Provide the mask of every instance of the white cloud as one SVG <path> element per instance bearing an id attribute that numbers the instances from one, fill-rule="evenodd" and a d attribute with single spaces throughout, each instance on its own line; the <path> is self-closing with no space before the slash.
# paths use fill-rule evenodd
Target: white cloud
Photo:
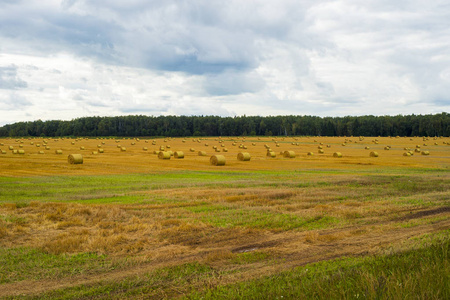
<path id="1" fill-rule="evenodd" d="M 35 119 L 69 119 L 88 115 L 159 114 L 269 115 L 282 114 L 341 115 L 435 113 L 450 110 L 450 5 L 445 1 L 394 1 L 380 0 L 303 1 L 285 0 L 273 2 L 261 0 L 220 2 L 201 0 L 182 2 L 173 0 L 157 1 L 134 0 L 130 1 L 46 0 L 42 1 L 3 1 L 0 10 L 0 103 L 1 123 Z"/>

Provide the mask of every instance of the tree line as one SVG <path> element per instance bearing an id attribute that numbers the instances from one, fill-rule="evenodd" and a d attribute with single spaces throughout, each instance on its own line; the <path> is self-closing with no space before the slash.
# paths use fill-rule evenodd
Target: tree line
<path id="1" fill-rule="evenodd" d="M 200 136 L 337 136 L 450 136 L 450 114 L 444 112 L 439 114 L 427 115 L 367 116 L 325 117 L 309 116 L 241 116 L 231 117 L 209 116 L 150 116 L 138 115 L 107 117 L 86 117 L 65 121 L 60 120 L 20 122 L 0 127 L 0 137 L 19 137 L 23 136 L 46 137 L 81 136 L 91 137 L 106 136 L 144 136 L 153 137 L 162 136 L 177 137 Z"/>

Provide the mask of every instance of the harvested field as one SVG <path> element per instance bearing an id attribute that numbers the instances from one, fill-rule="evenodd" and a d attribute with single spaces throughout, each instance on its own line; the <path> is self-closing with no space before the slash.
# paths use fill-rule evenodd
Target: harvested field
<path id="1" fill-rule="evenodd" d="M 285 276 L 287 271 L 300 276 L 320 262 L 334 264 L 343 258 L 354 262 L 371 257 L 420 249 L 437 242 L 447 247 L 450 234 L 450 138 L 438 138 L 422 147 L 429 155 L 404 156 L 405 148 L 414 149 L 417 144 L 423 144 L 423 138 L 377 138 L 378 145 L 371 141 L 375 138 L 311 137 L 261 138 L 210 138 L 198 140 L 177 138 L 156 139 L 150 144 L 143 139 L 46 139 L 48 146 L 66 153 L 81 153 L 84 164 L 69 164 L 66 155 L 58 155 L 51 151 L 41 154 L 34 144 L 43 144 L 43 139 L 0 139 L 6 154 L 0 154 L 0 297 L 75 298 L 170 298 L 184 296 L 190 298 L 207 297 L 207 291 L 232 298 L 228 293 L 237 284 L 257 284 L 262 280 Z M 223 155 L 227 160 L 225 165 L 217 168 L 209 163 L 215 147 L 228 149 Z M 267 156 L 267 146 L 297 153 L 295 157 Z M 169 146 L 180 159 L 160 160 L 156 152 Z M 236 159 L 241 145 L 251 147 L 251 160 L 245 162 Z M 328 145 L 323 154 L 308 156 L 308 152 L 316 152 L 320 144 Z M 434 298 L 442 298 L 446 292 L 445 287 L 437 291 Z M 366 147 L 378 152 L 378 157 L 369 157 Z M 24 154 L 20 155 L 11 152 L 23 145 Z M 441 264 L 444 271 L 448 266 L 448 256 Z M 126 152 L 117 148 L 118 144 L 127 145 Z M 334 152 L 342 152 L 342 158 L 333 158 Z M 361 297 L 374 295 L 369 288 Z M 104 152 L 94 154 L 100 144 Z M 391 146 L 389 151 L 383 150 L 386 145 Z M 209 154 L 200 157 L 199 151 Z"/>

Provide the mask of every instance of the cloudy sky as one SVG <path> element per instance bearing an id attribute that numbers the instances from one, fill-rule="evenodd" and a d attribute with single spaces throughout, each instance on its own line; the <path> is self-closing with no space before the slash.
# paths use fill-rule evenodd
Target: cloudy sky
<path id="1" fill-rule="evenodd" d="M 66 120 L 87 116 L 110 116 L 135 114 L 154 115 L 218 115 L 222 116 L 251 115 L 306 115 L 329 116 L 366 115 L 430 114 L 450 111 L 450 2 L 446 0 L 340 0 L 334 1 L 316 0 L 95 0 L 0 0 L 0 125 L 22 121 L 62 119 Z"/>

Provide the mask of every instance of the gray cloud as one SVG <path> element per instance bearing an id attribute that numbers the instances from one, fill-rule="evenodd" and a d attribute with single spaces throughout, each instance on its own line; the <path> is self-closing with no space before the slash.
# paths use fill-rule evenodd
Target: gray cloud
<path id="1" fill-rule="evenodd" d="M 184 1 L 172 0 L 109 0 L 15 1 L 7 0 L 0 6 L 0 100 L 11 108 L 33 106 L 33 116 L 38 115 L 41 102 L 55 110 L 61 107 L 55 101 L 67 101 L 67 112 L 79 116 L 89 113 L 112 115 L 116 113 L 189 114 L 314 114 L 323 115 L 425 113 L 449 110 L 450 84 L 450 2 L 443 0 L 432 1 L 348 0 L 213 1 L 203 0 Z M 18 106 L 13 106 L 10 89 L 14 92 Z"/>
<path id="2" fill-rule="evenodd" d="M 28 83 L 24 81 L 18 77 L 17 72 L 17 67 L 15 66 L 9 66 L 7 67 L 0 67 L 0 89 L 13 89 L 11 90 L 26 88 Z"/>

